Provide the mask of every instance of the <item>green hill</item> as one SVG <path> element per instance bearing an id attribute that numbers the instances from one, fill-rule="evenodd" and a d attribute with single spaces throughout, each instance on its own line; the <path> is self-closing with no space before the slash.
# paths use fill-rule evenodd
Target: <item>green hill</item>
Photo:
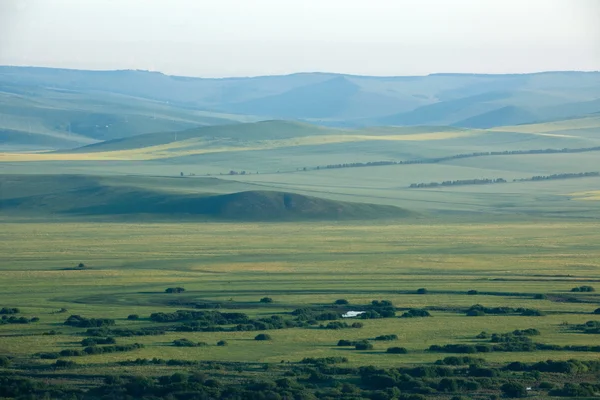
<path id="1" fill-rule="evenodd" d="M 288 139 L 318 135 L 334 134 L 343 132 L 342 130 L 322 127 L 305 123 L 286 121 L 262 121 L 257 123 L 234 124 L 200 127 L 177 132 L 163 132 L 143 134 L 127 138 L 112 140 L 86 146 L 76 149 L 65 151 L 71 153 L 78 153 L 125 150 L 162 145 L 192 139 L 205 139 L 213 141 L 223 139 L 227 139 L 239 142 L 247 142 L 269 140 Z"/>
<path id="2" fill-rule="evenodd" d="M 18 176 L 4 175 L 0 179 L 3 195 L 0 199 L 0 214 L 25 217 L 48 216 L 75 216 L 80 217 L 99 216 L 104 217 L 127 216 L 134 217 L 149 216 L 183 218 L 198 218 L 210 220 L 245 221 L 357 220 L 385 218 L 389 219 L 402 218 L 413 215 L 406 210 L 392 206 L 335 201 L 286 192 L 256 190 L 223 194 L 204 192 L 192 194 L 173 191 L 162 191 L 126 185 L 106 178 L 62 175 L 58 176 Z M 182 178 L 178 181 L 187 181 L 193 186 L 197 179 Z M 208 179 L 208 186 L 214 186 L 219 179 Z M 134 182 L 137 178 L 131 177 L 129 181 Z"/>

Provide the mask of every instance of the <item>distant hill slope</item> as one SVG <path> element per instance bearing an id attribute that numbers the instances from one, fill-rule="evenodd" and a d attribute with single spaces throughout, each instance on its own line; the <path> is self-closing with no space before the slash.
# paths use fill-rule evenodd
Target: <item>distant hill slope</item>
<path id="1" fill-rule="evenodd" d="M 506 106 L 477 115 L 455 123 L 456 126 L 476 128 L 489 128 L 503 126 L 522 124 L 532 120 L 536 118 L 536 115 L 516 106 Z"/>
<path id="2" fill-rule="evenodd" d="M 254 120 L 255 119 L 211 112 L 205 112 L 175 107 L 165 103 L 146 99 L 108 93 L 70 91 L 41 87 L 25 87 L 0 84 L 0 146 L 48 149 L 72 148 L 100 141 L 129 137 L 145 133 L 161 131 L 176 131 L 206 125 L 215 125 Z"/>
<path id="3" fill-rule="evenodd" d="M 489 127 L 505 124 L 518 113 L 521 124 L 560 118 L 570 118 L 600 111 L 600 72 L 555 72 L 507 75 L 455 74 L 437 74 L 408 77 L 376 77 L 318 73 L 304 73 L 282 76 L 212 79 L 170 76 L 155 72 L 141 71 L 90 71 L 21 67 L 0 67 L 0 128 L 14 133 L 0 135 L 0 144 L 47 147 L 49 143 L 42 135 L 54 137 L 52 144 L 55 148 L 70 148 L 99 141 L 128 137 L 142 133 L 176 131 L 200 126 L 273 119 L 293 119 L 329 126 L 350 127 L 380 125 L 440 125 L 471 126 L 466 124 Z M 28 133 L 20 139 L 14 132 Z M 497 116 L 511 114 L 511 118 Z"/>
<path id="4" fill-rule="evenodd" d="M 127 138 L 112 140 L 86 146 L 76 149 L 65 151 L 71 153 L 79 153 L 108 151 L 127 150 L 152 146 L 156 146 L 193 139 L 205 139 L 209 140 L 232 139 L 236 141 L 247 142 L 280 139 L 290 139 L 309 136 L 331 134 L 343 132 L 342 130 L 317 126 L 304 123 L 288 121 L 263 121 L 254 123 L 234 124 L 202 127 L 176 132 L 163 132 L 143 134 Z"/>
<path id="5" fill-rule="evenodd" d="M 101 178 L 82 176 L 16 176 L 6 175 L 0 177 L 0 213 L 15 216 L 103 216 L 107 217 L 152 215 L 164 217 L 193 217 L 211 220 L 244 221 L 280 221 L 374 219 L 387 218 L 391 219 L 408 217 L 413 214 L 404 209 L 392 206 L 334 201 L 292 193 L 271 191 L 248 191 L 225 194 L 202 193 L 194 194 L 179 193 L 171 191 L 158 191 L 129 186 L 110 184 Z M 40 188 L 34 185 L 41 180 L 47 183 Z M 197 180 L 193 178 L 181 178 L 180 180 Z"/>

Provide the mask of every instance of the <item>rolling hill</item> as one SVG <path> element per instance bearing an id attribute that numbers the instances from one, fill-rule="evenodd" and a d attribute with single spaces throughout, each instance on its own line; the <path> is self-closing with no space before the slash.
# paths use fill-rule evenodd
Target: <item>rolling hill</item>
<path id="1" fill-rule="evenodd" d="M 392 206 L 344 202 L 324 199 L 287 192 L 257 190 L 220 194 L 201 192 L 192 194 L 183 192 L 153 190 L 139 186 L 140 178 L 114 180 L 100 177 L 62 175 L 58 176 L 22 176 L 2 175 L 0 179 L 0 214 L 25 217 L 56 216 L 97 216 L 101 217 L 136 216 L 152 216 L 234 221 L 265 221 L 342 220 L 391 219 L 403 218 L 414 215 L 407 210 Z M 203 180 L 192 179 L 191 186 L 198 185 L 208 188 L 223 183 L 216 179 Z M 190 180 L 181 177 L 179 181 Z M 125 185 L 129 181 L 133 186 Z"/>
<path id="2" fill-rule="evenodd" d="M 398 125 L 428 125 L 489 128 L 509 124 L 538 122 L 561 118 L 570 118 L 600 112 L 600 72 L 555 72 L 508 75 L 446 74 L 406 77 L 376 77 L 344 75 L 325 73 L 304 73 L 282 76 L 211 79 L 170 76 L 155 72 L 141 71 L 90 71 L 21 67 L 0 67 L 0 146 L 45 149 L 65 149 L 107 140 L 123 138 L 145 133 L 177 131 L 202 126 L 277 119 L 300 120 L 326 126 L 348 127 Z"/>

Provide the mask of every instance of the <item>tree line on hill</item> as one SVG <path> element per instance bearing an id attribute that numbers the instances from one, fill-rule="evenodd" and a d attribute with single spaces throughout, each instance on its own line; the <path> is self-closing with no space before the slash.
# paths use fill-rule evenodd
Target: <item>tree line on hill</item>
<path id="1" fill-rule="evenodd" d="M 488 177 L 483 179 L 469 179 L 439 182 L 421 183 L 414 183 L 408 186 L 411 188 L 422 188 L 445 187 L 449 186 L 472 185 L 492 184 L 507 183 L 508 181 L 502 178 L 489 179 Z M 600 176 L 600 172 L 582 172 L 580 173 L 567 173 L 555 174 L 544 176 L 535 176 L 528 178 L 513 179 L 513 182 L 540 181 L 547 180 L 567 179 L 591 177 L 596 177 Z"/>
<path id="2" fill-rule="evenodd" d="M 544 149 L 522 150 L 502 151 L 478 152 L 458 154 L 449 156 L 411 160 L 395 161 L 375 161 L 362 163 L 360 162 L 350 163 L 332 164 L 316 167 L 317 170 L 322 169 L 351 168 L 377 166 L 402 165 L 419 164 L 432 164 L 459 159 L 472 158 L 476 157 L 489 156 L 521 155 L 536 154 L 578 153 L 596 151 L 600 151 L 600 146 L 594 147 L 568 149 L 570 148 L 557 149 Z"/>

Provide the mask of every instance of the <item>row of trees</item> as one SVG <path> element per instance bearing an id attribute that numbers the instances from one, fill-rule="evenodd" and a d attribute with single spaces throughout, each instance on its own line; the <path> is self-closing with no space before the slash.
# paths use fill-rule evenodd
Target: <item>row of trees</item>
<path id="1" fill-rule="evenodd" d="M 468 185 L 477 185 L 496 184 L 507 183 L 507 180 L 503 178 L 484 178 L 482 179 L 477 179 L 449 180 L 440 182 L 418 183 L 413 183 L 409 185 L 409 188 L 429 188 Z M 513 182 L 540 181 L 549 180 L 567 179 L 591 177 L 596 177 L 600 176 L 600 172 L 583 172 L 579 173 L 566 173 L 543 176 L 535 176 L 527 178 L 513 179 Z"/>
<path id="2" fill-rule="evenodd" d="M 595 147 L 580 148 L 546 149 L 521 150 L 505 151 L 477 152 L 460 154 L 442 157 L 417 159 L 418 160 L 390 161 L 377 161 L 361 163 L 360 162 L 352 163 L 332 164 L 315 168 L 318 169 L 352 168 L 359 167 L 382 166 L 396 165 L 417 164 L 430 164 L 459 159 L 487 156 L 523 155 L 532 154 L 546 154 L 569 153 L 580 153 L 600 150 L 600 146 Z"/>

